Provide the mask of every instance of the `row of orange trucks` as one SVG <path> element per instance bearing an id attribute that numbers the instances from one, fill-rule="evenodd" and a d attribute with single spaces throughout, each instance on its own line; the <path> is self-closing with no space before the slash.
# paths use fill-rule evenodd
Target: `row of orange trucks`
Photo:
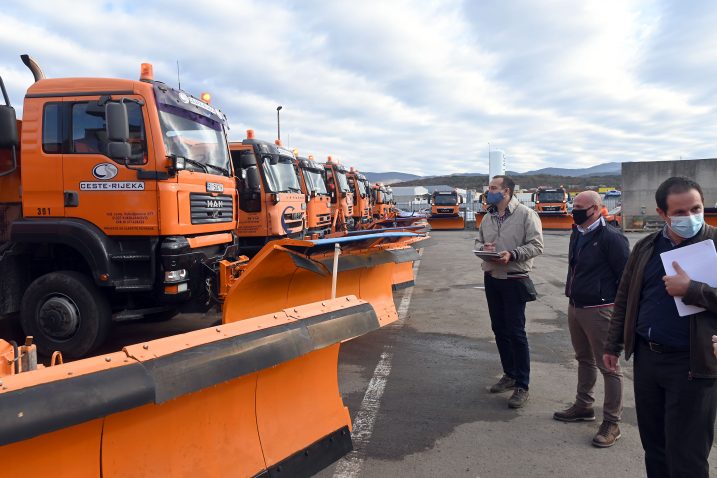
<path id="1" fill-rule="evenodd" d="M 337 367 L 340 344 L 397 320 L 392 290 L 412 281 L 412 267 L 425 234 L 421 223 L 398 222 L 387 187 L 369 184 L 364 176 L 330 159 L 323 164 L 296 155 L 279 144 L 256 139 L 250 131 L 242 142 L 228 142 L 226 116 L 212 104 L 154 79 L 151 66 L 143 63 L 139 80 L 93 78 L 46 78 L 38 64 L 27 55 L 21 57 L 36 79 L 26 92 L 20 120 L 0 78 L 0 259 L 0 318 L 20 323 L 23 339 L 0 337 L 0 459 L 4 476 L 26 475 L 64 477 L 309 476 L 351 451 L 351 421 L 338 389 Z M 114 321 L 170 318 L 179 311 L 206 311 L 211 307 L 221 308 L 222 322 L 203 329 L 125 346 L 122 350 L 91 356 L 111 333 Z"/>

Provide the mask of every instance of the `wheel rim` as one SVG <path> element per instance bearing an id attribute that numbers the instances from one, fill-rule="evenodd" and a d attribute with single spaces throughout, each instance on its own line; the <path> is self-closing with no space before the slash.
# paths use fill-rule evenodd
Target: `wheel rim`
<path id="1" fill-rule="evenodd" d="M 79 328 L 81 320 L 79 309 L 74 301 L 70 298 L 61 294 L 53 294 L 45 299 L 39 308 L 38 313 L 38 324 L 41 331 L 50 338 L 57 341 L 64 341 L 70 339 L 75 335 Z"/>

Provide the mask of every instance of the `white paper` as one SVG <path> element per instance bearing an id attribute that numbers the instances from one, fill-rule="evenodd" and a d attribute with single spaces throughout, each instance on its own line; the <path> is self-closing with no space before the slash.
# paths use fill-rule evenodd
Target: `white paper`
<path id="1" fill-rule="evenodd" d="M 674 249 L 660 254 L 665 271 L 668 276 L 676 275 L 675 268 L 671 265 L 673 261 L 677 262 L 686 273 L 693 280 L 705 283 L 712 287 L 717 287 L 717 253 L 713 240 L 706 240 L 701 242 Z M 674 297 L 679 315 L 684 316 L 694 314 L 705 310 L 704 308 L 692 305 L 684 304 L 681 297 Z"/>

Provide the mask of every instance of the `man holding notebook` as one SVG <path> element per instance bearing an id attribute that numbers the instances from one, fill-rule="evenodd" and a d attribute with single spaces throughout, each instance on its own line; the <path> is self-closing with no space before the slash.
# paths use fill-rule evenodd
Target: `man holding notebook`
<path id="1" fill-rule="evenodd" d="M 688 178 L 672 177 L 663 182 L 656 191 L 657 213 L 667 222 L 663 229 L 644 238 L 636 244 L 629 258 L 618 289 L 603 358 L 607 369 L 617 370 L 619 355 L 624 348 L 626 360 L 634 353 L 634 382 L 636 409 L 640 435 L 645 454 L 647 477 L 709 477 L 708 456 L 714 439 L 714 426 L 717 409 L 717 360 L 712 352 L 711 336 L 717 331 L 717 288 L 690 279 L 689 272 L 682 269 L 678 263 L 673 263 L 676 274 L 667 276 L 659 254 L 703 241 L 717 239 L 717 229 L 703 223 L 704 197 L 700 185 Z M 705 311 L 680 317 L 674 297 L 681 297 L 685 304 L 703 307 Z"/>
<path id="2" fill-rule="evenodd" d="M 474 248 L 477 252 L 493 253 L 495 257 L 485 257 L 482 266 L 484 273 L 485 289 L 492 329 L 494 333 L 503 372 L 502 378 L 490 388 L 491 394 L 514 390 L 507 403 L 510 408 L 522 408 L 529 399 L 530 354 L 527 335 L 525 329 L 525 318 L 526 303 L 536 299 L 536 292 L 529 274 L 533 265 L 533 259 L 542 253 L 544 248 L 541 222 L 536 212 L 519 202 L 514 195 L 515 183 L 509 176 L 497 175 L 490 181 L 486 197 L 488 204 L 488 212 L 480 225 Z"/>

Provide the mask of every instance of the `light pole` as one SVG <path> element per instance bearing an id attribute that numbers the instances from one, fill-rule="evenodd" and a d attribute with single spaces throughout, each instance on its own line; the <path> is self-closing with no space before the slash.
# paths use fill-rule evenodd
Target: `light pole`
<path id="1" fill-rule="evenodd" d="M 276 108 L 277 114 L 277 137 L 280 142 L 280 113 L 279 113 L 282 108 L 282 106 L 280 105 Z"/>

